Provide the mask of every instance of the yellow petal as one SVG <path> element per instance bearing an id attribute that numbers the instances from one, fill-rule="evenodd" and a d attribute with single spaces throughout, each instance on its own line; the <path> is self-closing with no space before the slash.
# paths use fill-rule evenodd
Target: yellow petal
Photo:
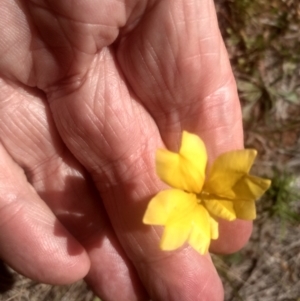
<path id="1" fill-rule="evenodd" d="M 188 241 L 191 246 L 201 254 L 205 254 L 208 250 L 210 244 L 212 231 L 213 231 L 215 236 L 215 229 L 211 229 L 211 219 L 207 211 L 203 206 L 199 204 L 195 209 L 193 214 L 192 221 L 192 228 Z"/>
<path id="2" fill-rule="evenodd" d="M 218 223 L 214 218 L 210 217 L 210 221 L 211 235 L 211 239 L 218 239 L 219 235 L 219 230 Z"/>
<path id="3" fill-rule="evenodd" d="M 204 201 L 205 206 L 210 213 L 217 217 L 227 220 L 231 221 L 236 219 L 236 215 L 232 201 L 224 200 L 220 200 L 210 199 Z"/>
<path id="4" fill-rule="evenodd" d="M 257 177 L 249 175 L 246 175 L 240 179 L 233 188 L 233 190 L 236 196 L 235 197 L 236 199 L 247 200 L 255 200 L 262 196 L 265 192 L 270 186 L 271 185 L 271 181 L 267 179 Z"/>
<path id="5" fill-rule="evenodd" d="M 187 240 L 189 236 L 191 229 L 191 224 L 189 219 L 185 219 L 184 222 L 182 219 L 180 222 L 168 223 L 167 224 L 164 230 L 162 238 L 160 243 L 160 247 L 162 250 L 169 251 L 174 250 L 182 246 Z"/>
<path id="6" fill-rule="evenodd" d="M 256 210 L 255 201 L 234 201 L 234 209 L 236 213 L 237 218 L 245 220 L 254 220 L 256 217 Z"/>
<path id="7" fill-rule="evenodd" d="M 240 150 L 228 152 L 221 155 L 214 162 L 210 171 L 208 180 L 205 185 L 204 190 L 212 194 L 217 195 L 221 197 L 231 198 L 235 198 L 235 192 L 233 191 L 233 187 L 244 175 L 248 173 L 252 165 L 257 153 L 254 149 L 246 149 L 244 150 Z"/>
<path id="8" fill-rule="evenodd" d="M 165 150 L 158 150 L 156 154 L 156 170 L 158 175 L 161 179 L 163 181 L 172 187 L 195 193 L 199 193 L 202 189 L 205 177 L 205 171 L 207 159 L 207 155 L 204 143 L 198 136 L 184 131 L 182 137 L 182 142 L 180 150 L 178 154 Z"/>
<path id="9" fill-rule="evenodd" d="M 158 225 L 167 225 L 168 220 L 176 218 L 182 213 L 183 218 L 188 213 L 191 207 L 197 205 L 196 196 L 177 189 L 169 189 L 164 191 L 159 192 L 155 197 L 153 197 L 149 203 L 143 219 L 143 223 L 147 224 Z"/>
<path id="10" fill-rule="evenodd" d="M 173 189 L 175 190 L 169 190 L 168 195 L 169 200 L 168 203 L 172 203 L 167 205 L 168 209 L 167 219 L 165 222 L 165 227 L 161 241 L 160 246 L 162 250 L 173 250 L 178 248 L 182 246 L 187 240 L 189 236 L 192 226 L 193 214 L 195 210 L 198 206 L 197 200 L 195 195 L 193 194 L 186 193 L 182 191 Z M 172 194 L 174 197 L 173 199 Z"/>

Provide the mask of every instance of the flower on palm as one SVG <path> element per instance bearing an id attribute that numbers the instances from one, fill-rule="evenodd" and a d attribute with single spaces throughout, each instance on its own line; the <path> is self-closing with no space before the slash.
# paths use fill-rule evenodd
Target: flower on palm
<path id="1" fill-rule="evenodd" d="M 173 250 L 181 247 L 186 241 L 201 254 L 205 254 L 208 250 L 211 239 L 218 239 L 218 226 L 217 217 L 230 221 L 237 219 L 252 220 L 256 217 L 255 201 L 270 187 L 270 180 L 252 176 L 249 172 L 256 156 L 256 150 L 248 149 L 232 151 L 221 154 L 215 161 L 207 173 L 207 155 L 204 143 L 198 136 L 184 131 L 182 137 L 182 143 L 178 154 L 164 149 L 158 149 L 156 156 L 156 170 L 159 178 L 173 188 L 160 192 L 150 200 L 143 219 L 144 223 L 150 225 L 161 225 L 165 226 L 160 245 L 162 250 Z"/>

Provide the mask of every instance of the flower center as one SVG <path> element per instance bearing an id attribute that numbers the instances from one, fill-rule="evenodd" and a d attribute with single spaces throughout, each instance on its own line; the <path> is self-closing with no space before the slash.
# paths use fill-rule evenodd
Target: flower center
<path id="1" fill-rule="evenodd" d="M 209 195 L 211 195 L 207 192 L 203 191 L 198 194 L 196 194 L 197 199 L 197 203 L 200 204 L 205 200 L 209 199 Z"/>

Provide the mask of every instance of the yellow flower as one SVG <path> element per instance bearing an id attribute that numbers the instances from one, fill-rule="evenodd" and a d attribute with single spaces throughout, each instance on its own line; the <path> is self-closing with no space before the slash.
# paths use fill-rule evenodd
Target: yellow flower
<path id="1" fill-rule="evenodd" d="M 222 154 L 217 158 L 208 172 L 206 174 L 207 155 L 204 143 L 198 136 L 184 131 L 182 137 L 182 143 L 179 153 L 175 153 L 162 149 L 158 150 L 156 156 L 156 168 L 159 178 L 173 188 L 160 192 L 152 198 L 144 215 L 143 222 L 150 225 L 161 225 L 165 226 L 160 245 L 162 250 L 175 250 L 187 242 L 202 255 L 208 251 L 211 239 L 218 239 L 218 224 L 215 218 L 221 218 L 231 221 L 237 218 L 247 220 L 253 220 L 256 216 L 255 202 L 270 186 L 271 181 L 250 175 L 249 171 L 256 156 L 256 151 L 251 149 L 233 151 Z"/>

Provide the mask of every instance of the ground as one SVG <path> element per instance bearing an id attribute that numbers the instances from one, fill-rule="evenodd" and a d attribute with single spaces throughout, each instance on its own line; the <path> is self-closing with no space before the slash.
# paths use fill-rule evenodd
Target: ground
<path id="1" fill-rule="evenodd" d="M 300 50 L 300 2 L 296 0 L 216 0 L 218 14 L 221 31 L 225 40 L 231 62 L 237 81 L 242 104 L 245 129 L 245 146 L 258 149 L 259 155 L 254 168 L 257 175 L 270 177 L 273 181 L 271 189 L 258 203 L 258 217 L 254 224 L 254 230 L 250 242 L 241 252 L 228 256 L 212 256 L 224 284 L 226 301 L 300 301 L 300 185 Z M 88 290 L 83 282 L 61 287 L 36 283 L 19 275 L 0 263 L 0 301 L 62 301 L 94 301 L 99 300 Z"/>

